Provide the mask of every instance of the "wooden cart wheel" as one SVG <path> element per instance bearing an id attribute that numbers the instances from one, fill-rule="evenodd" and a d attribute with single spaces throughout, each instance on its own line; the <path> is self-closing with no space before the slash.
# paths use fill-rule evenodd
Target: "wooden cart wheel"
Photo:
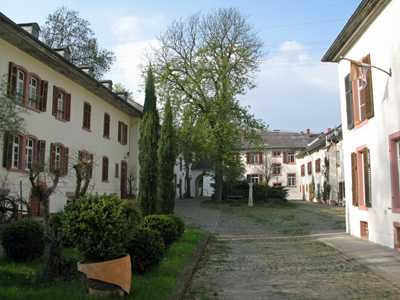
<path id="1" fill-rule="evenodd" d="M 14 216 L 15 210 L 16 208 L 12 200 L 11 200 L 6 197 L 1 197 L 0 200 L 0 217 L 3 222 L 9 222 Z"/>

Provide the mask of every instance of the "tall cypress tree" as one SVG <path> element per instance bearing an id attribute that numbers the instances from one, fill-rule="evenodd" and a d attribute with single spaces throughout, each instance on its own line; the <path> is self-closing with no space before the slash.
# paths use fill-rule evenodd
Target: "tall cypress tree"
<path id="1" fill-rule="evenodd" d="M 175 194 L 176 192 L 174 182 L 174 168 L 176 160 L 176 145 L 171 107 L 169 97 L 166 102 L 164 114 L 164 120 L 161 129 L 161 134 L 158 153 L 159 165 L 158 206 L 156 211 L 160 214 L 173 214 L 175 206 Z"/>
<path id="2" fill-rule="evenodd" d="M 139 162 L 140 168 L 139 179 L 138 204 L 144 217 L 145 216 L 156 213 L 157 197 L 158 159 L 157 154 L 159 138 L 159 132 L 160 128 L 159 121 L 159 117 L 156 105 L 157 98 L 156 97 L 154 82 L 154 78 L 151 67 L 148 68 L 145 93 L 145 99 L 143 113 L 143 119 L 140 125 L 139 152 Z"/>

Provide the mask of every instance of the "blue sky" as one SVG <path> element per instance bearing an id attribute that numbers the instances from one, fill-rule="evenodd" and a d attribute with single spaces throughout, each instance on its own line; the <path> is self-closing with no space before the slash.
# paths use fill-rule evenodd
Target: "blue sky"
<path id="1" fill-rule="evenodd" d="M 242 106 L 248 106 L 257 119 L 262 119 L 271 130 L 278 129 L 288 131 L 304 131 L 309 128 L 313 132 L 325 131 L 329 127 L 341 124 L 337 65 L 319 62 L 322 57 L 340 32 L 361 1 L 343 0 L 322 1 L 318 0 L 287 0 L 273 1 L 269 0 L 225 1 L 216 0 L 188 1 L 156 1 L 152 0 L 142 1 L 91 1 L 48 1 L 36 0 L 33 6 L 31 1 L 21 0 L 17 1 L 3 1 L 0 7 L 1 12 L 16 23 L 36 22 L 40 25 L 44 24 L 46 16 L 55 11 L 57 7 L 64 5 L 80 12 L 80 17 L 89 21 L 99 41 L 100 46 L 116 53 L 117 61 L 112 67 L 110 72 L 105 75 L 105 79 L 110 79 L 115 83 L 121 83 L 134 93 L 136 102 L 143 103 L 144 95 L 140 88 L 141 79 L 137 66 L 142 62 L 143 52 L 149 45 L 155 41 L 155 37 L 165 31 L 169 23 L 175 19 L 184 18 L 199 11 L 206 13 L 213 9 L 223 7 L 237 7 L 245 14 L 250 15 L 247 21 L 260 31 L 259 36 L 264 41 L 268 55 L 263 63 L 257 80 L 259 88 L 248 92 L 241 100 Z"/>

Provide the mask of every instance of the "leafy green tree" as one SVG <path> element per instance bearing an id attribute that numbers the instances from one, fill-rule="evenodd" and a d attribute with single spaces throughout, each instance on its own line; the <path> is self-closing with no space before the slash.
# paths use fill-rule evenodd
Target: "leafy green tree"
<path id="1" fill-rule="evenodd" d="M 133 92 L 130 92 L 130 90 L 126 88 L 123 84 L 119 83 L 117 83 L 113 85 L 113 89 L 117 92 L 127 92 L 128 98 L 133 100 Z"/>
<path id="2" fill-rule="evenodd" d="M 94 68 L 94 72 L 97 77 L 101 77 L 110 70 L 110 67 L 116 59 L 115 54 L 111 51 L 99 47 L 97 39 L 94 32 L 90 27 L 90 22 L 79 17 L 79 12 L 74 10 L 70 10 L 65 6 L 60 6 L 54 13 L 47 16 L 45 24 L 41 26 L 42 31 L 40 37 L 41 41 L 52 48 L 59 48 L 68 46 L 71 51 L 71 62 L 77 65 L 92 65 Z"/>
<path id="3" fill-rule="evenodd" d="M 147 55 L 153 66 L 159 93 L 164 94 L 172 92 L 171 102 L 175 115 L 179 116 L 178 122 L 182 130 L 179 134 L 184 136 L 190 130 L 189 141 L 183 142 L 191 147 L 190 152 L 194 153 L 197 161 L 201 160 L 207 161 L 214 166 L 214 173 L 216 183 L 215 190 L 216 200 L 219 204 L 222 199 L 222 193 L 223 163 L 229 163 L 235 153 L 240 152 L 242 144 L 242 130 L 247 138 L 246 143 L 257 143 L 257 135 L 255 129 L 262 127 L 261 121 L 257 120 L 249 112 L 249 108 L 241 106 L 238 97 L 245 94 L 247 90 L 255 88 L 255 76 L 258 71 L 264 55 L 263 44 L 253 27 L 247 23 L 247 16 L 242 15 L 236 8 L 222 8 L 203 16 L 198 13 L 191 16 L 185 20 L 174 21 L 163 35 L 158 38 L 159 45 L 152 48 L 152 52 Z"/>
<path id="4" fill-rule="evenodd" d="M 156 105 L 157 99 L 155 89 L 153 72 L 150 66 L 147 72 L 147 76 L 145 94 L 145 99 L 143 113 L 143 119 L 140 124 L 139 153 L 139 163 L 140 167 L 139 180 L 138 203 L 144 217 L 145 216 L 156 213 L 157 196 L 158 160 L 157 153 L 158 147 L 160 126 L 159 123 L 159 116 Z"/>
<path id="5" fill-rule="evenodd" d="M 174 168 L 176 161 L 176 143 L 173 125 L 173 118 L 169 99 L 167 99 L 164 111 L 164 116 L 163 123 L 161 127 L 161 134 L 158 153 L 159 165 L 158 205 L 158 214 L 174 214 L 176 192 L 174 182 Z"/>
<path id="6" fill-rule="evenodd" d="M 26 122 L 23 116 L 25 114 L 27 114 L 27 110 L 23 107 L 14 103 L 10 98 L 13 94 L 13 90 L 15 87 L 7 87 L 7 74 L 4 74 L 0 80 L 0 149 L 4 140 L 4 136 L 6 132 L 18 131 L 25 132 Z"/>

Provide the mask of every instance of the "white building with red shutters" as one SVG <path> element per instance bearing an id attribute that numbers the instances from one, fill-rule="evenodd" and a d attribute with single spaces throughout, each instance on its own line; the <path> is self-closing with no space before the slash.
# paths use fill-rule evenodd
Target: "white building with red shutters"
<path id="1" fill-rule="evenodd" d="M 400 73 L 400 37 L 397 33 L 400 29 L 400 1 L 380 0 L 363 0 L 322 59 L 323 62 L 338 63 L 343 134 L 343 152 L 346 187 L 346 207 L 347 233 L 393 248 L 400 249 L 400 192 L 399 188 L 400 136 L 400 87 L 399 83 Z M 365 65 L 364 77 L 359 75 L 361 62 Z"/>
<path id="2" fill-rule="evenodd" d="M 27 176 L 28 168 L 42 157 L 53 168 L 60 168 L 63 174 L 57 188 L 57 192 L 50 196 L 49 205 L 51 214 L 61 210 L 74 193 L 75 189 L 74 171 L 70 166 L 79 159 L 93 159 L 94 164 L 91 173 L 92 178 L 90 191 L 110 194 L 114 193 L 121 197 L 127 195 L 127 178 L 131 172 L 138 178 L 138 150 L 139 126 L 142 115 L 142 108 L 139 104 L 127 101 L 126 94 L 113 93 L 111 81 L 100 81 L 96 80 L 91 67 L 86 66 L 78 67 L 70 62 L 68 49 L 51 49 L 38 40 L 39 26 L 35 23 L 18 25 L 0 13 L 0 75 L 5 74 L 9 89 L 9 97 L 18 105 L 25 106 L 29 114 L 24 115 L 27 123 L 26 132 L 7 132 L 0 155 L 4 161 L 0 169 L 0 175 L 9 177 L 1 192 L 20 195 L 22 189 L 22 197 L 30 202 L 34 216 L 40 213 L 37 204 L 31 194 L 31 189 Z"/>
<path id="3" fill-rule="evenodd" d="M 297 200 L 301 199 L 299 180 L 297 154 L 306 147 L 312 138 L 309 130 L 305 133 L 282 132 L 277 129 L 273 132 L 262 133 L 262 137 L 265 141 L 263 150 L 256 150 L 248 149 L 243 157 L 245 161 L 246 171 L 245 176 L 250 182 L 258 183 L 265 182 L 267 177 L 269 178 L 268 183 L 271 186 L 283 186 L 287 187 L 289 192 L 288 199 L 293 200 Z"/>

